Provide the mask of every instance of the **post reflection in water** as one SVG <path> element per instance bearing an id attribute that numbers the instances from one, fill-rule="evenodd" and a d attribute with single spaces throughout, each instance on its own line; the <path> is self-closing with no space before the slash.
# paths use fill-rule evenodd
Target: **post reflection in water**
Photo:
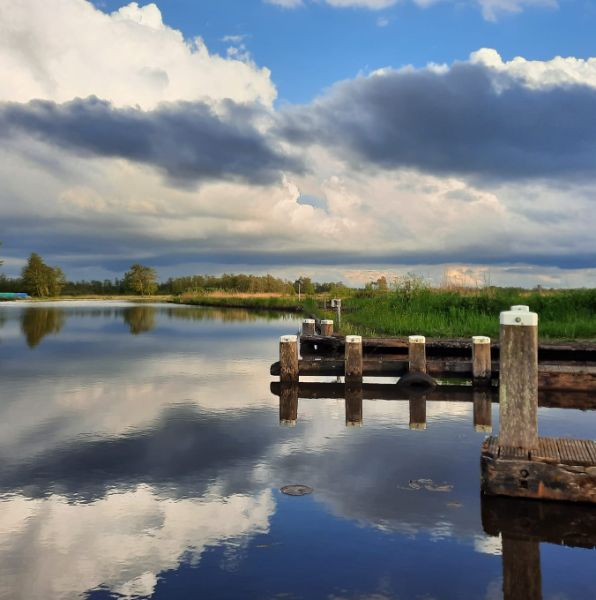
<path id="1" fill-rule="evenodd" d="M 346 426 L 351 427 L 360 427 L 363 423 L 363 389 L 361 383 L 356 382 L 356 383 L 345 384 L 345 406 Z"/>
<path id="2" fill-rule="evenodd" d="M 542 576 L 540 556 L 540 543 L 546 543 L 592 549 L 596 547 L 596 512 L 593 506 L 568 502 L 543 502 L 532 500 L 485 496 L 481 497 L 482 522 L 484 531 L 491 536 L 501 535 L 502 541 L 503 594 L 504 600 L 542 600 Z"/>
<path id="3" fill-rule="evenodd" d="M 492 404 L 490 391 L 481 389 L 474 389 L 473 394 L 473 418 L 475 431 L 484 433 L 488 433 L 492 432 Z"/>
<path id="4" fill-rule="evenodd" d="M 282 383 L 280 390 L 280 399 L 279 414 L 280 424 L 286 426 L 293 427 L 297 424 L 298 402 L 298 385 L 291 383 Z"/>

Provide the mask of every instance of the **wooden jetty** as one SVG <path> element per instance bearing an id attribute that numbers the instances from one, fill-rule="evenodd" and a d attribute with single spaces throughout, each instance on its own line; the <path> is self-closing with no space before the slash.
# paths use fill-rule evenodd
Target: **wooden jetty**
<path id="1" fill-rule="evenodd" d="M 424 336 L 414 335 L 405 340 L 364 340 L 359 336 L 334 337 L 331 322 L 325 322 L 324 335 L 315 336 L 316 322 L 312 319 L 305 321 L 300 343 L 301 358 L 298 347 L 299 336 L 283 336 L 280 340 L 280 361 L 271 366 L 270 373 L 280 377 L 279 387 L 273 384 L 272 391 L 280 394 L 280 420 L 287 424 L 296 424 L 298 397 L 344 397 L 346 401 L 346 425 L 362 424 L 362 400 L 371 398 L 402 399 L 409 401 L 410 429 L 426 429 L 426 401 L 464 399 L 473 402 L 474 425 L 478 431 L 491 432 L 491 406 L 498 396 L 500 419 L 500 435 L 486 438 L 481 451 L 482 490 L 484 494 L 552 500 L 596 503 L 596 441 L 559 438 L 542 438 L 538 436 L 537 415 L 539 405 L 589 409 L 596 409 L 596 344 L 538 345 L 538 316 L 526 306 L 514 306 L 500 315 L 500 339 L 498 345 L 485 336 L 475 336 L 465 343 L 459 340 L 427 342 Z M 344 377 L 344 385 L 339 384 L 299 381 L 302 376 Z M 396 377 L 399 381 L 390 385 L 364 383 L 364 377 Z"/>
<path id="2" fill-rule="evenodd" d="M 401 378 L 410 372 L 423 373 L 444 383 L 454 380 L 456 384 L 467 381 L 476 387 L 499 386 L 501 343 L 492 343 L 489 337 L 475 336 L 468 340 L 427 340 L 422 336 L 411 336 L 406 339 L 362 338 L 358 336 L 339 336 L 333 334 L 333 322 L 329 320 L 321 321 L 318 328 L 325 335 L 315 335 L 316 321 L 308 318 L 303 324 L 303 331 L 301 336 L 283 336 L 280 346 L 280 361 L 271 365 L 270 373 L 274 376 L 280 376 L 281 380 L 299 382 L 301 377 L 346 377 L 346 368 L 351 369 L 347 376 L 348 380 L 357 380 L 366 377 L 382 377 Z M 540 390 L 550 390 L 596 392 L 596 343 L 569 343 L 559 344 L 549 343 L 538 345 L 538 385 Z M 425 378 L 418 378 L 417 384 L 421 385 Z"/>

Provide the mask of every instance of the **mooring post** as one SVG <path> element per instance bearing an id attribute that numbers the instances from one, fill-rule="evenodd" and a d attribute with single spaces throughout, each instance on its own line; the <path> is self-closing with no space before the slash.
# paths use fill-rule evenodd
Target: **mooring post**
<path id="1" fill-rule="evenodd" d="M 476 432 L 481 432 L 488 433 L 492 432 L 492 403 L 490 391 L 483 389 L 475 389 L 473 392 L 473 418 L 474 428 Z"/>
<path id="2" fill-rule="evenodd" d="M 321 320 L 320 323 L 320 335 L 328 337 L 333 335 L 333 324 L 334 324 L 333 320 Z"/>
<path id="3" fill-rule="evenodd" d="M 527 449 L 538 448 L 537 410 L 538 398 L 538 314 L 529 311 L 528 306 L 513 306 L 510 311 L 500 313 L 500 363 L 499 386 L 500 420 L 499 445 Z"/>
<path id="4" fill-rule="evenodd" d="M 280 360 L 280 381 L 283 383 L 293 383 L 297 384 L 299 380 L 298 355 L 298 339 L 296 335 L 286 335 L 280 337 L 280 346 L 279 350 Z"/>
<path id="5" fill-rule="evenodd" d="M 345 337 L 345 384 L 361 383 L 363 375 L 363 364 L 362 341 L 362 337 L 355 335 L 349 335 Z"/>
<path id="6" fill-rule="evenodd" d="M 315 335 L 315 320 L 313 319 L 304 319 L 302 325 L 302 335 Z"/>
<path id="7" fill-rule="evenodd" d="M 491 338 L 484 336 L 472 336 L 472 348 L 473 382 L 473 386 L 488 386 L 491 382 Z"/>
<path id="8" fill-rule="evenodd" d="M 348 384 L 345 387 L 345 404 L 346 426 L 349 427 L 357 427 L 362 426 L 363 418 L 363 390 L 361 382 Z"/>
<path id="9" fill-rule="evenodd" d="M 298 408 L 298 387 L 297 383 L 282 383 L 280 390 L 279 420 L 281 425 L 292 427 L 296 425 Z"/>
<path id="10" fill-rule="evenodd" d="M 426 373 L 426 355 L 425 344 L 426 340 L 424 336 L 418 335 L 412 335 L 408 337 L 409 345 L 409 372 L 417 372 Z"/>

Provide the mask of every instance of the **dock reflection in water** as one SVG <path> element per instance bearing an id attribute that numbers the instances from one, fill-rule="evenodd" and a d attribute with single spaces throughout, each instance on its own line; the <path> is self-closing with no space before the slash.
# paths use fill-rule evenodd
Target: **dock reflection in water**
<path id="1" fill-rule="evenodd" d="M 268 371 L 280 335 L 298 325 L 290 319 L 254 315 L 241 321 L 192 307 L 146 306 L 132 318 L 136 335 L 124 317 L 125 303 L 83 303 L 29 308 L 61 310 L 61 329 L 51 327 L 32 350 L 28 345 L 22 306 L 0 307 L 0 383 L 0 599 L 208 598 L 409 599 L 501 598 L 503 594 L 502 543 L 491 528 L 484 532 L 479 495 L 479 447 L 484 435 L 472 427 L 475 404 L 463 390 L 455 399 L 426 397 L 426 432 L 410 431 L 410 402 L 370 400 L 370 385 L 337 396 L 303 397 L 304 387 L 271 396 Z M 595 597 L 593 570 L 596 551 L 544 544 L 542 551 L 542 592 L 545 599 Z M 541 417 L 546 434 L 589 436 L 596 424 L 595 412 L 542 408 Z M 313 495 L 297 498 L 282 495 L 278 489 L 291 483 L 313 487 Z M 55 318 L 31 315 L 45 323 Z M 279 427 L 280 418 L 294 427 Z"/>

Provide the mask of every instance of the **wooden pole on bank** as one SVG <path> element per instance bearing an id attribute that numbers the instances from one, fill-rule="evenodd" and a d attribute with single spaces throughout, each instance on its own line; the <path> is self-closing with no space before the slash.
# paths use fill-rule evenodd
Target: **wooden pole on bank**
<path id="1" fill-rule="evenodd" d="M 491 382 L 491 341 L 489 337 L 483 336 L 472 336 L 472 358 L 473 384 L 476 386 L 488 386 Z"/>
<path id="2" fill-rule="evenodd" d="M 409 354 L 408 358 L 409 362 L 409 372 L 415 372 L 426 373 L 427 368 L 426 361 L 426 349 L 425 345 L 426 341 L 425 337 L 420 335 L 413 335 L 408 337 L 409 347 Z"/>
<path id="3" fill-rule="evenodd" d="M 302 325 L 302 335 L 315 335 L 315 320 L 313 319 L 304 319 Z"/>
<path id="4" fill-rule="evenodd" d="M 500 362 L 499 385 L 500 419 L 499 445 L 530 450 L 538 447 L 537 407 L 538 406 L 538 314 L 529 311 L 528 306 L 513 306 L 510 311 L 502 312 L 500 316 Z"/>
<path id="5" fill-rule="evenodd" d="M 363 375 L 363 361 L 362 338 L 361 336 L 351 335 L 345 337 L 345 384 L 361 383 Z"/>
<path id="6" fill-rule="evenodd" d="M 321 320 L 320 323 L 320 335 L 326 337 L 332 336 L 333 334 L 333 327 L 334 323 L 333 320 Z"/>
<path id="7" fill-rule="evenodd" d="M 299 379 L 298 356 L 298 340 L 296 335 L 286 335 L 280 337 L 280 345 L 279 349 L 280 361 L 280 381 L 283 383 L 298 383 Z"/>

